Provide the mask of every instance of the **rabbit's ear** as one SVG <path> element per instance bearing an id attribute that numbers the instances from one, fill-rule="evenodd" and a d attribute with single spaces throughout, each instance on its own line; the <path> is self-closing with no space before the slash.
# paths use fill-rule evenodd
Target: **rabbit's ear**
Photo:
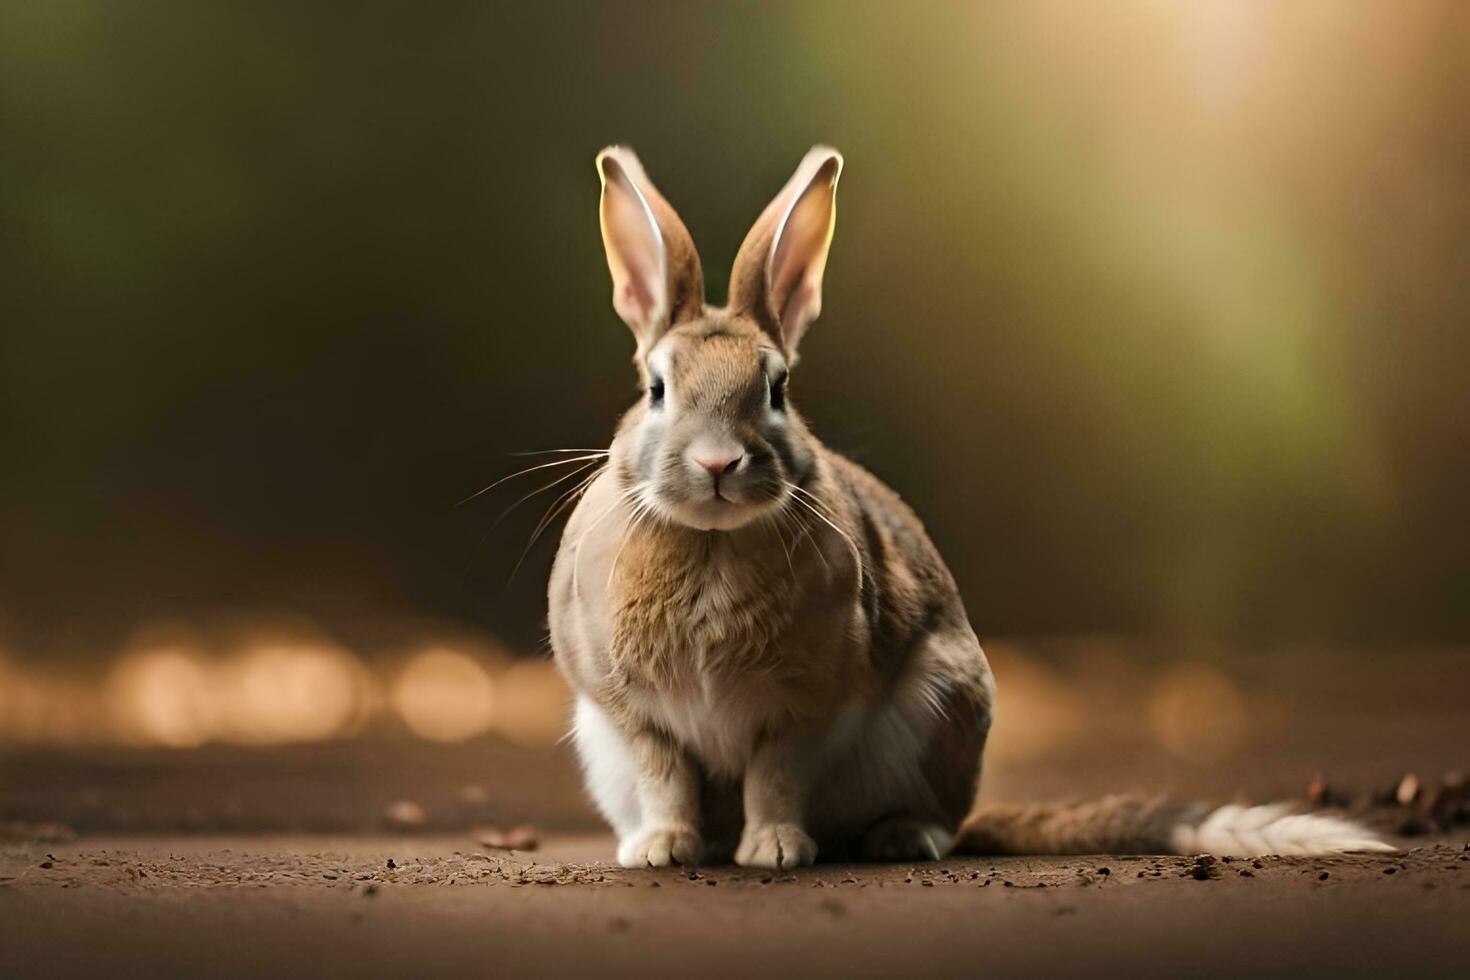
<path id="1" fill-rule="evenodd" d="M 699 315 L 704 304 L 702 270 L 691 237 L 681 220 L 648 179 L 636 155 L 626 147 L 606 147 L 595 160 L 602 183 L 600 210 L 601 230 L 613 282 L 613 306 L 634 333 L 640 353 L 646 352 L 672 323 Z"/>
<path id="2" fill-rule="evenodd" d="M 746 237 L 738 253 L 731 276 L 730 308 L 756 318 L 793 361 L 797 343 L 808 324 L 820 314 L 821 287 L 835 222 L 835 194 L 844 161 L 840 154 L 829 147 L 817 146 L 808 153 L 789 182 L 764 211 Z"/>

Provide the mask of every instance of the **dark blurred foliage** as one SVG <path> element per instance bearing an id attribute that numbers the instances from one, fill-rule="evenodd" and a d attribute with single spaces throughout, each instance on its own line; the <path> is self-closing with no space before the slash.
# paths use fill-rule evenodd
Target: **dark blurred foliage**
<path id="1" fill-rule="evenodd" d="M 612 312 L 596 219 L 595 150 L 613 140 L 632 144 L 696 236 L 716 303 L 741 234 L 813 142 L 832 142 L 847 156 L 823 317 L 810 332 L 792 393 L 829 443 L 870 466 L 915 504 L 953 565 L 980 634 L 1104 630 L 1428 641 L 1470 637 L 1470 467 L 1470 6 L 1457 3 L 486 3 L 126 3 L 2 0 L 0 33 L 0 606 L 21 632 L 112 631 L 207 605 L 267 607 L 333 619 L 365 609 L 479 623 L 526 647 L 539 639 L 549 544 L 504 585 L 540 509 L 533 501 L 492 528 L 513 487 L 456 509 L 455 502 L 515 466 L 510 450 L 602 445 L 633 390 L 630 337 Z"/>

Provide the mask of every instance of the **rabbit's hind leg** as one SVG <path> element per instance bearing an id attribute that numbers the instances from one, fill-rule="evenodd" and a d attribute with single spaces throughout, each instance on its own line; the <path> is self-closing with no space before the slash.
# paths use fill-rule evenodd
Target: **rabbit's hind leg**
<path id="1" fill-rule="evenodd" d="M 930 638 L 916 665 L 924 668 L 902 684 L 892 702 L 872 719 L 864 738 L 823 799 L 829 820 L 837 808 L 846 808 L 836 835 L 854 844 L 856 855 L 864 859 L 898 861 L 942 858 L 947 853 L 956 830 L 975 804 L 995 690 L 984 657 L 972 635 Z"/>

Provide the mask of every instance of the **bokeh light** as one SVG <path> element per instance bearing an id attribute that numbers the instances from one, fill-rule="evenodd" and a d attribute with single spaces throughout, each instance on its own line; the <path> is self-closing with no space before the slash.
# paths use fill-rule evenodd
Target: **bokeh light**
<path id="1" fill-rule="evenodd" d="M 570 695 L 564 680 L 553 664 L 545 661 L 526 661 L 512 664 L 496 678 L 495 730 L 510 739 L 526 744 L 550 744 L 563 736 L 567 729 Z"/>
<path id="2" fill-rule="evenodd" d="M 1078 692 L 1052 668 L 1007 645 L 991 644 L 986 647 L 999 690 L 997 710 L 989 747 L 992 758 L 1028 760 L 1043 756 L 1076 737 L 1085 723 L 1086 713 Z"/>
<path id="3" fill-rule="evenodd" d="M 353 651 L 308 632 L 264 621 L 243 636 L 238 632 L 191 631 L 177 626 L 146 630 L 99 670 L 70 673 L 42 668 L 39 662 L 0 658 L 0 743 L 46 745 L 90 743 L 185 749 L 216 743 L 263 747 L 386 733 L 385 719 L 397 719 L 411 734 L 430 741 L 455 742 L 490 733 L 527 745 L 554 743 L 566 730 L 568 694 L 564 681 L 549 660 L 517 661 L 484 638 L 429 642 L 405 661 L 377 661 L 372 667 Z"/>
<path id="4" fill-rule="evenodd" d="M 480 661 L 465 653 L 445 647 L 428 649 L 415 656 L 402 671 L 393 689 L 392 702 L 398 715 L 410 731 L 422 738 L 443 742 L 462 741 L 490 730 L 495 710 L 495 691 L 490 675 Z"/>
<path id="5" fill-rule="evenodd" d="M 126 656 L 114 667 L 107 683 L 107 700 L 113 721 L 120 735 L 127 740 L 178 748 L 197 747 L 215 736 L 218 719 L 208 664 L 195 654 L 176 647 L 136 652 Z"/>
<path id="6" fill-rule="evenodd" d="M 14 695 L 12 690 L 18 679 L 18 675 L 10 665 L 4 653 L 0 651 L 0 738 L 5 737 L 13 728 L 13 707 Z"/>
<path id="7" fill-rule="evenodd" d="M 249 647 L 218 670 L 213 692 L 221 710 L 222 730 L 233 742 L 268 744 L 323 740 L 348 734 L 362 722 L 371 680 L 355 657 L 336 647 L 324 644 L 268 642 Z"/>
<path id="8" fill-rule="evenodd" d="M 7 683 L 8 695 L 1 696 L 6 703 L 0 710 L 0 732 L 21 743 L 71 745 L 96 737 L 99 724 L 96 689 L 80 678 L 40 673 L 27 674 L 15 671 Z"/>
<path id="9" fill-rule="evenodd" d="M 1241 748 L 1249 732 L 1250 724 L 1246 702 L 1237 685 L 1219 668 L 1205 662 L 1185 662 L 1168 668 L 1157 680 L 1149 705 L 1149 714 L 1155 735 L 1162 746 L 1174 755 L 1193 762 L 1210 762 L 1228 758 Z"/>

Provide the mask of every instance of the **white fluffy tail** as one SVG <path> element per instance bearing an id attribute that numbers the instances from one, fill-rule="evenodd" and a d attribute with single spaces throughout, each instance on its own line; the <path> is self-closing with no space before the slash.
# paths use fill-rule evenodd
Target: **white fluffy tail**
<path id="1" fill-rule="evenodd" d="M 1227 805 L 1214 810 L 1198 823 L 1180 822 L 1170 832 L 1171 850 L 1183 854 L 1206 853 L 1227 856 L 1248 857 L 1268 854 L 1283 855 L 1308 855 L 1354 851 L 1391 851 L 1395 849 L 1358 824 L 1339 817 L 1294 812 L 1290 804 L 1279 803 L 1255 806 Z"/>

